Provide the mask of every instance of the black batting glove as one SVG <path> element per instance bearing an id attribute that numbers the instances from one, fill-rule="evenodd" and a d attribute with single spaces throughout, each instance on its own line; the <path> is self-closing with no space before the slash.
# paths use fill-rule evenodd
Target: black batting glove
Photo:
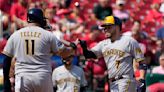
<path id="1" fill-rule="evenodd" d="M 143 79 L 139 79 L 139 82 L 145 85 L 145 80 Z"/>
<path id="2" fill-rule="evenodd" d="M 71 46 L 74 50 L 78 48 L 77 47 L 75 43 L 71 42 L 70 44 L 70 48 Z"/>
<path id="3" fill-rule="evenodd" d="M 87 49 L 87 45 L 86 41 L 82 40 L 79 39 L 81 47 L 84 49 L 82 50 Z"/>
<path id="4" fill-rule="evenodd" d="M 141 91 L 141 92 L 145 92 L 146 90 L 146 84 L 145 79 L 139 79 L 139 81 L 141 84 L 139 87 Z"/>

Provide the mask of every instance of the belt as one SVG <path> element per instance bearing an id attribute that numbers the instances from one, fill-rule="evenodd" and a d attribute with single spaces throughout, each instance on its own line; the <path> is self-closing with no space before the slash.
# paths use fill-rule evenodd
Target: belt
<path id="1" fill-rule="evenodd" d="M 125 78 L 130 79 L 134 78 L 134 74 L 133 76 L 125 75 L 120 75 L 122 76 L 118 76 L 108 79 L 112 82 L 113 82 L 117 80 Z"/>
<path id="2" fill-rule="evenodd" d="M 110 78 L 110 81 L 113 82 L 117 80 L 122 79 L 125 77 L 121 76 L 119 77 Z"/>

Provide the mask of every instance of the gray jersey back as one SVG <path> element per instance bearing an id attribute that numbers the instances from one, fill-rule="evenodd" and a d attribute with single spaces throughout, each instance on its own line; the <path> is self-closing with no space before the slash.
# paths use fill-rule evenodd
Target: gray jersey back
<path id="1" fill-rule="evenodd" d="M 27 72 L 31 73 L 32 72 L 51 72 L 50 60 L 51 54 L 49 53 L 53 52 L 57 52 L 58 50 L 63 48 L 64 46 L 52 33 L 41 28 L 36 26 L 30 26 L 23 28 L 14 33 L 13 34 L 9 39 L 5 48 L 4 49 L 3 53 L 7 55 L 16 57 L 16 65 L 15 69 L 16 74 L 22 72 L 26 73 Z"/>
<path id="2" fill-rule="evenodd" d="M 133 68 L 133 59 L 137 59 L 135 60 L 138 61 L 142 59 L 144 59 L 144 55 L 143 55 L 137 42 L 137 41 L 130 37 L 126 36 L 121 36 L 120 39 L 119 39 L 112 43 L 110 39 L 108 39 L 104 40 L 99 43 L 94 47 L 92 49 L 93 52 L 99 57 L 103 56 L 105 60 L 108 70 L 108 74 L 109 78 L 112 78 L 118 76 L 124 75 L 128 75 L 132 77 L 134 73 Z"/>

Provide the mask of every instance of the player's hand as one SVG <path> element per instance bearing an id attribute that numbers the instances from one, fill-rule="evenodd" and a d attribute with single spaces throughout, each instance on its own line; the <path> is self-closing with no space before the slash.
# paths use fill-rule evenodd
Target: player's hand
<path id="1" fill-rule="evenodd" d="M 12 92 L 11 89 L 11 85 L 10 80 L 5 80 L 4 83 L 4 91 L 2 92 Z"/>
<path id="2" fill-rule="evenodd" d="M 80 44 L 83 49 L 87 49 L 87 45 L 86 41 L 82 40 L 79 39 Z"/>
<path id="3" fill-rule="evenodd" d="M 143 79 L 139 79 L 140 85 L 139 86 L 139 90 L 140 88 L 141 92 L 145 92 L 146 88 L 145 80 Z"/>
<path id="4" fill-rule="evenodd" d="M 71 46 L 74 50 L 78 48 L 77 47 L 75 43 L 71 42 L 70 44 L 70 48 Z"/>
<path id="5" fill-rule="evenodd" d="M 143 79 L 139 79 L 139 81 L 141 84 L 141 86 L 144 86 L 145 84 L 145 80 Z"/>
<path id="6" fill-rule="evenodd" d="M 79 39 L 77 39 L 73 42 L 70 42 L 70 45 L 74 50 L 77 49 L 77 45 L 79 44 Z"/>

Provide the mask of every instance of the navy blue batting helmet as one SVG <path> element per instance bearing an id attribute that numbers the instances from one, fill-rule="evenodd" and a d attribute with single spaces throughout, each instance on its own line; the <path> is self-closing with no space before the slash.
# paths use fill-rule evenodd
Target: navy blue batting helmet
<path id="1" fill-rule="evenodd" d="M 31 8 L 33 9 L 29 9 L 27 14 L 28 22 L 31 23 L 37 23 L 41 25 L 41 27 L 43 27 L 47 25 L 45 16 L 44 15 L 42 10 L 37 8 Z"/>

